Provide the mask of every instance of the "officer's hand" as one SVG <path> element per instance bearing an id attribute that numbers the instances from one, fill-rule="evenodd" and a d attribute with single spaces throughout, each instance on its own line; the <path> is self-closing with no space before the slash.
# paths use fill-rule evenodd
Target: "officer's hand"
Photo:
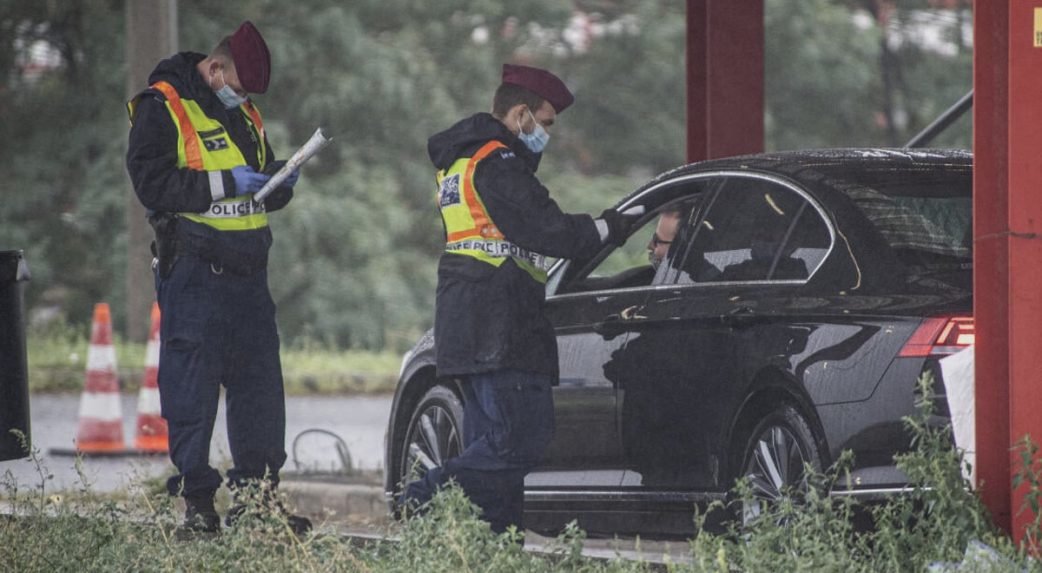
<path id="1" fill-rule="evenodd" d="M 273 175 L 276 173 L 286 164 L 286 160 L 278 160 L 268 163 L 263 171 L 264 174 Z M 293 188 L 299 179 L 300 173 L 298 169 L 291 172 L 279 187 L 284 187 Z"/>
<path id="2" fill-rule="evenodd" d="M 256 172 L 251 166 L 239 166 L 231 169 L 232 176 L 235 182 L 235 196 L 240 196 L 249 193 L 255 193 L 260 190 L 263 186 L 270 178 L 271 176 Z"/>
<path id="3" fill-rule="evenodd" d="M 604 221 L 608 229 L 608 235 L 605 242 L 618 246 L 622 246 L 625 242 L 633 222 L 636 218 L 623 215 L 613 209 L 605 209 L 600 216 L 600 219 Z"/>
<path id="4" fill-rule="evenodd" d="M 286 160 L 275 160 L 267 163 L 264 168 L 262 172 L 267 175 L 272 176 L 276 173 L 286 164 Z"/>
<path id="5" fill-rule="evenodd" d="M 287 177 L 281 184 L 280 187 L 286 187 L 293 188 L 299 179 L 300 173 L 299 169 L 298 169 L 291 172 Z"/>

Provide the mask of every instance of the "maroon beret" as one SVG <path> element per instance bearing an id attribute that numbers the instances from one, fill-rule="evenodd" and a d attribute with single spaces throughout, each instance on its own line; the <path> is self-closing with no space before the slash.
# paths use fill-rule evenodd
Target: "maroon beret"
<path id="1" fill-rule="evenodd" d="M 230 49 L 235 67 L 241 86 L 246 92 L 261 94 L 267 91 L 270 74 L 270 53 L 264 40 L 257 28 L 249 21 L 244 21 L 230 39 Z"/>
<path id="2" fill-rule="evenodd" d="M 574 102 L 574 97 L 562 80 L 550 72 L 542 69 L 520 65 L 503 64 L 502 79 L 503 83 L 513 84 L 527 89 L 549 102 L 557 113 L 561 113 Z"/>

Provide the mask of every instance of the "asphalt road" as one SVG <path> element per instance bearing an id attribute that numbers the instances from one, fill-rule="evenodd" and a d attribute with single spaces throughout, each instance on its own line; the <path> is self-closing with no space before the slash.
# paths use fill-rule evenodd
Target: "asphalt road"
<path id="1" fill-rule="evenodd" d="M 287 397 L 287 450 L 289 457 L 283 470 L 296 471 L 340 470 L 342 464 L 335 445 L 338 437 L 346 444 L 353 466 L 358 469 L 378 469 L 383 467 L 383 438 L 390 410 L 391 396 Z M 39 456 L 39 466 L 28 459 L 0 462 L 0 485 L 16 485 L 20 488 L 39 488 L 42 483 L 48 492 L 82 488 L 82 482 L 75 467 L 75 457 L 50 454 L 52 449 L 73 449 L 78 423 L 79 395 L 34 394 L 30 402 L 32 443 Z M 169 476 L 173 470 L 167 456 L 85 457 L 82 466 L 84 475 L 94 491 L 113 491 L 123 489 L 141 479 Z M 222 400 L 215 427 L 211 450 L 211 463 L 220 469 L 230 465 Z M 132 447 L 135 436 L 137 395 L 124 395 L 122 401 L 125 443 Z M 40 472 L 53 478 L 42 478 Z"/>

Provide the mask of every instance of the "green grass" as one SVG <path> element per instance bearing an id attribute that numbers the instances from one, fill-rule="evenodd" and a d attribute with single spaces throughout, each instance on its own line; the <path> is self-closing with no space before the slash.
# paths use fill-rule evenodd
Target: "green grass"
<path id="1" fill-rule="evenodd" d="M 51 495 L 47 469 L 41 468 L 39 486 L 24 492 L 7 483 L 5 501 L 9 516 L 0 518 L 0 562 L 19 571 L 276 571 L 471 572 L 622 572 L 654 570 L 648 563 L 619 560 L 593 560 L 580 554 L 585 534 L 572 524 L 554 542 L 553 556 L 534 555 L 521 549 L 517 532 L 494 535 L 459 489 L 449 487 L 432 501 L 428 511 L 392 529 L 397 541 L 355 547 L 327 526 L 302 539 L 293 538 L 282 519 L 270 518 L 228 530 L 217 540 L 176 542 L 172 533 L 180 519 L 179 507 L 152 482 L 118 496 L 98 497 L 87 486 L 71 494 Z M 689 561 L 668 564 L 667 571 L 707 573 L 801 571 L 845 573 L 943 571 L 1017 572 L 1042 570 L 1042 565 L 1028 556 L 1037 553 L 1042 470 L 1035 456 L 1039 449 L 1026 440 L 1021 447 L 1017 483 L 1029 489 L 1025 510 L 1035 517 L 1023 548 L 993 526 L 980 500 L 962 477 L 963 458 L 951 448 L 950 428 L 930 426 L 930 401 L 922 400 L 920 414 L 907 420 L 916 438 L 914 450 L 896 460 L 910 478 L 911 492 L 881 505 L 863 506 L 850 497 L 831 499 L 812 486 L 798 503 L 788 499 L 770 507 L 752 523 L 732 525 L 725 532 L 700 531 L 689 544 Z M 848 479 L 849 456 L 845 456 L 829 474 L 815 476 L 812 485 Z M 865 513 L 876 523 L 873 529 L 854 529 L 853 517 Z M 735 495 L 748 497 L 749 488 L 739 485 Z M 925 379 L 920 387 L 928 393 L 931 384 Z"/>
<path id="2" fill-rule="evenodd" d="M 316 572 L 332 571 L 445 572 L 490 571 L 494 572 L 557 571 L 647 571 L 643 564 L 620 562 L 610 563 L 596 562 L 580 555 L 583 533 L 572 526 L 557 539 L 557 554 L 548 558 L 524 552 L 517 542 L 520 538 L 516 531 L 496 536 L 478 517 L 478 511 L 456 487 L 448 489 L 432 500 L 430 512 L 387 531 L 397 539 L 394 543 L 382 542 L 359 547 L 338 535 L 334 527 L 321 525 L 312 533 L 299 539 L 291 533 L 284 518 L 269 514 L 256 502 L 249 512 L 261 515 L 226 529 L 216 539 L 177 541 L 174 534 L 182 516 L 180 503 L 165 495 L 153 480 L 117 494 L 98 495 L 86 485 L 73 492 L 51 493 L 48 488 L 51 478 L 40 459 L 33 453 L 41 477 L 39 485 L 27 491 L 19 489 L 9 478 L 0 478 L 5 511 L 0 517 L 0 563 L 4 563 L 4 570 L 34 572 L 67 571 L 247 571 Z"/>
<path id="3" fill-rule="evenodd" d="M 396 383 L 401 360 L 401 354 L 385 351 L 339 350 L 306 339 L 282 345 L 281 356 L 287 394 L 334 394 L 363 393 L 368 394 L 392 392 Z M 50 325 L 44 329 L 30 329 L 26 337 L 29 373 L 29 384 L 31 392 L 80 392 L 85 378 L 89 333 L 60 323 Z M 124 392 L 137 392 L 143 377 L 146 344 L 126 341 L 117 335 L 114 340 L 120 384 Z"/>

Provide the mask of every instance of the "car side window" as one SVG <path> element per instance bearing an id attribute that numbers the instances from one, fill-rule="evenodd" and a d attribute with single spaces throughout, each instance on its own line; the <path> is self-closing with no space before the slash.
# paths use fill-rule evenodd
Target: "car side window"
<path id="1" fill-rule="evenodd" d="M 729 177 L 710 200 L 704 216 L 688 222 L 682 233 L 683 246 L 670 256 L 667 265 L 673 276 L 663 279 L 677 284 L 806 280 L 828 252 L 832 240 L 828 228 L 817 211 L 804 197 L 786 186 L 767 180 L 749 177 Z"/>
<path id="2" fill-rule="evenodd" d="M 624 246 L 613 249 L 601 258 L 588 263 L 587 268 L 577 274 L 583 278 L 569 280 L 556 294 L 611 290 L 653 285 L 658 279 L 656 272 L 675 243 L 679 228 L 701 204 L 701 196 L 696 196 L 670 202 L 642 218 L 639 226 L 631 232 Z"/>
<path id="3" fill-rule="evenodd" d="M 654 228 L 654 220 L 644 224 L 632 234 L 630 238 L 624 245 L 613 250 L 595 266 L 581 282 L 581 290 L 586 291 L 619 289 L 650 285 L 654 276 L 654 271 L 649 263 L 648 254 L 644 244 L 636 239 L 644 234 L 645 228 Z"/>

